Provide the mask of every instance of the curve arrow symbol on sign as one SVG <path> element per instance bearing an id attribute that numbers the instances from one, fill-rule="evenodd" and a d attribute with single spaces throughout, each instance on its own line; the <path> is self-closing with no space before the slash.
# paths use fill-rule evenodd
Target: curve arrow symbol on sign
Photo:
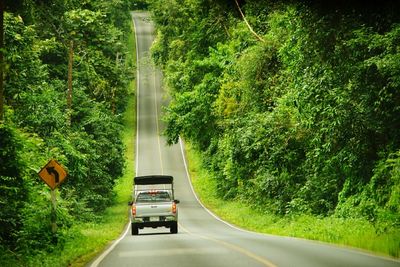
<path id="1" fill-rule="evenodd" d="M 49 175 L 54 175 L 55 179 L 55 183 L 58 184 L 59 182 L 59 174 L 55 169 L 54 167 L 47 167 L 46 169 Z"/>
<path id="2" fill-rule="evenodd" d="M 63 167 L 56 161 L 56 160 L 52 159 L 38 172 L 39 177 L 53 190 L 57 187 L 59 186 L 59 184 L 63 182 L 67 175 L 67 173 Z"/>

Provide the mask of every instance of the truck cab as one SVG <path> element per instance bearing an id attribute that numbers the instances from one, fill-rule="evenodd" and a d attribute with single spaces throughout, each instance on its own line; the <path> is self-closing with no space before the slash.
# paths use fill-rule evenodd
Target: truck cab
<path id="1" fill-rule="evenodd" d="M 139 235 L 139 230 L 148 227 L 156 228 L 159 227 L 164 227 L 169 228 L 171 233 L 176 234 L 178 231 L 178 211 L 177 204 L 180 202 L 174 196 L 173 177 L 164 175 L 153 175 L 149 176 L 139 176 L 134 178 L 133 201 L 129 202 L 131 206 L 131 229 L 132 235 Z"/>

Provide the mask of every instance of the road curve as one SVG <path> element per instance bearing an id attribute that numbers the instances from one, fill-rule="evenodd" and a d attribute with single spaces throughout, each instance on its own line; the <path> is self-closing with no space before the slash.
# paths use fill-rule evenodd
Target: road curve
<path id="1" fill-rule="evenodd" d="M 137 175 L 158 174 L 170 175 L 175 176 L 176 196 L 181 202 L 179 206 L 179 234 L 170 234 L 168 229 L 162 228 L 140 230 L 140 236 L 130 236 L 129 226 L 126 232 L 88 266 L 94 267 L 101 266 L 164 266 L 194 266 L 202 267 L 209 266 L 223 266 L 236 267 L 251 266 L 284 267 L 288 266 L 303 267 L 334 267 L 338 266 L 359 267 L 400 267 L 400 261 L 375 256 L 359 251 L 306 240 L 253 233 L 235 228 L 220 220 L 202 207 L 192 191 L 187 172 L 182 143 L 174 146 L 166 146 L 165 140 L 160 134 L 163 126 L 160 121 L 161 107 L 165 101 L 161 85 L 162 75 L 160 71 L 152 65 L 149 55 L 149 49 L 153 41 L 154 29 L 147 13 L 143 12 L 133 12 L 132 16 L 136 31 L 136 40 L 138 57 L 137 96 L 138 107 L 137 146 L 136 171 Z"/>

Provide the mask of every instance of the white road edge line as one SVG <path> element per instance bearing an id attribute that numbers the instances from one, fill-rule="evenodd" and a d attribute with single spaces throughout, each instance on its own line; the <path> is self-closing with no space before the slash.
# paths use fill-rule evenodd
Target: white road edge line
<path id="1" fill-rule="evenodd" d="M 199 237 L 203 239 L 210 240 L 230 249 L 245 255 L 250 258 L 268 267 L 278 267 L 267 259 L 263 257 L 249 251 L 239 246 L 214 238 L 192 233 L 187 229 L 180 224 L 178 225 L 183 228 L 185 232 Z M 187 178 L 189 182 L 192 192 L 195 197 L 197 201 L 202 207 L 205 210 L 213 217 L 217 220 L 236 230 L 249 233 L 255 233 L 237 227 L 223 220 L 216 215 L 204 206 L 198 197 L 194 190 L 190 177 L 190 175 L 186 161 L 184 150 L 183 141 L 179 135 L 179 140 L 182 157 L 186 173 Z"/>
<path id="2" fill-rule="evenodd" d="M 125 237 L 129 231 L 130 227 L 130 222 L 128 222 L 128 223 L 125 227 L 125 232 L 106 250 L 94 260 L 90 266 L 91 267 L 97 267 L 104 259 L 116 246 L 121 240 L 125 238 Z M 137 87 L 136 94 L 136 99 L 138 100 L 140 91 L 139 81 L 140 79 L 140 74 L 139 70 L 140 66 L 139 62 L 138 43 L 138 39 L 136 33 L 135 35 L 136 51 L 136 55 L 137 67 L 136 65 L 137 72 L 136 83 Z M 136 162 L 135 169 L 136 175 L 138 172 L 138 165 L 139 139 L 139 121 L 140 120 L 136 119 L 137 128 L 136 133 Z M 138 118 L 139 110 L 139 102 L 140 101 L 136 101 L 137 109 L 137 116 Z M 132 17 L 133 24 L 136 32 L 136 26 L 134 18 Z M 133 14 L 133 12 L 130 13 Z"/>
<path id="3" fill-rule="evenodd" d="M 124 237 L 125 239 L 125 237 L 129 231 L 130 227 L 129 228 L 130 224 L 129 222 L 125 227 L 125 231 L 121 237 L 114 242 L 113 242 L 111 246 L 98 257 L 97 258 L 90 266 L 93 267 L 97 267 L 103 260 L 116 246 Z"/>
<path id="4" fill-rule="evenodd" d="M 265 233 L 261 233 L 244 229 L 236 226 L 225 221 L 219 217 L 207 208 L 201 201 L 196 194 L 191 180 L 190 175 L 186 161 L 183 142 L 180 136 L 179 140 L 181 151 L 182 156 L 184 163 L 187 178 L 194 196 L 199 204 L 213 217 L 217 220 L 234 229 L 242 232 L 247 233 L 264 236 L 278 237 L 275 235 Z M 353 247 L 342 246 L 331 243 L 315 240 L 311 240 L 303 238 L 295 237 L 283 236 L 279 236 L 281 238 L 300 240 L 304 240 L 304 241 L 317 243 L 328 246 L 334 247 L 334 248 L 347 251 L 350 250 L 354 253 L 374 258 L 378 258 L 395 262 L 400 262 L 398 259 L 390 257 L 372 254 L 367 251 Z"/>
<path id="5" fill-rule="evenodd" d="M 185 155 L 183 142 L 180 136 L 179 139 L 179 140 L 181 151 L 182 156 L 185 169 L 187 178 L 189 182 L 192 192 L 196 199 L 199 204 L 213 217 L 217 220 L 223 223 L 236 230 L 248 233 L 258 234 L 258 233 L 246 230 L 233 225 L 223 220 L 216 215 L 206 207 L 205 206 L 198 197 L 195 191 L 191 180 L 190 175 L 187 164 Z"/>
<path id="6" fill-rule="evenodd" d="M 213 217 L 217 220 L 227 225 L 232 228 L 242 232 L 264 235 L 268 235 L 270 234 L 259 233 L 243 229 L 235 226 L 223 220 L 216 215 L 207 208 L 202 203 L 195 192 L 190 178 L 190 174 L 188 168 L 184 151 L 183 141 L 180 136 L 179 139 L 180 147 L 187 178 L 192 191 L 198 203 Z M 119 239 L 118 239 L 91 264 L 90 267 L 97 267 L 100 262 L 106 257 L 127 234 L 130 228 L 130 221 L 126 227 L 125 231 Z M 137 63 L 137 98 L 138 100 L 140 90 L 139 89 L 139 64 L 137 36 L 135 39 L 136 43 Z M 386 257 L 384 257 L 363 252 L 364 251 L 359 251 L 353 248 L 353 251 L 363 255 L 390 260 L 395 262 L 399 262 L 398 260 Z M 136 174 L 138 169 L 138 136 L 139 122 L 137 119 L 137 125 L 136 148 Z M 341 247 L 328 243 L 316 241 L 315 242 L 333 246 L 337 248 L 346 249 Z M 306 239 L 300 238 L 288 237 L 282 236 L 282 238 L 297 239 L 311 241 Z M 139 104 L 137 100 L 137 115 L 139 110 Z M 136 30 L 135 22 L 133 18 L 133 23 Z M 274 236 L 273 234 L 269 236 Z"/>

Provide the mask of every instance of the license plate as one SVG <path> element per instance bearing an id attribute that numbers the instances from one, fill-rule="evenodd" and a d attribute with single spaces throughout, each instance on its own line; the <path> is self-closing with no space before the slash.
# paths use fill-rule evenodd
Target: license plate
<path id="1" fill-rule="evenodd" d="M 155 222 L 155 221 L 159 221 L 159 217 L 150 217 L 150 221 Z"/>

